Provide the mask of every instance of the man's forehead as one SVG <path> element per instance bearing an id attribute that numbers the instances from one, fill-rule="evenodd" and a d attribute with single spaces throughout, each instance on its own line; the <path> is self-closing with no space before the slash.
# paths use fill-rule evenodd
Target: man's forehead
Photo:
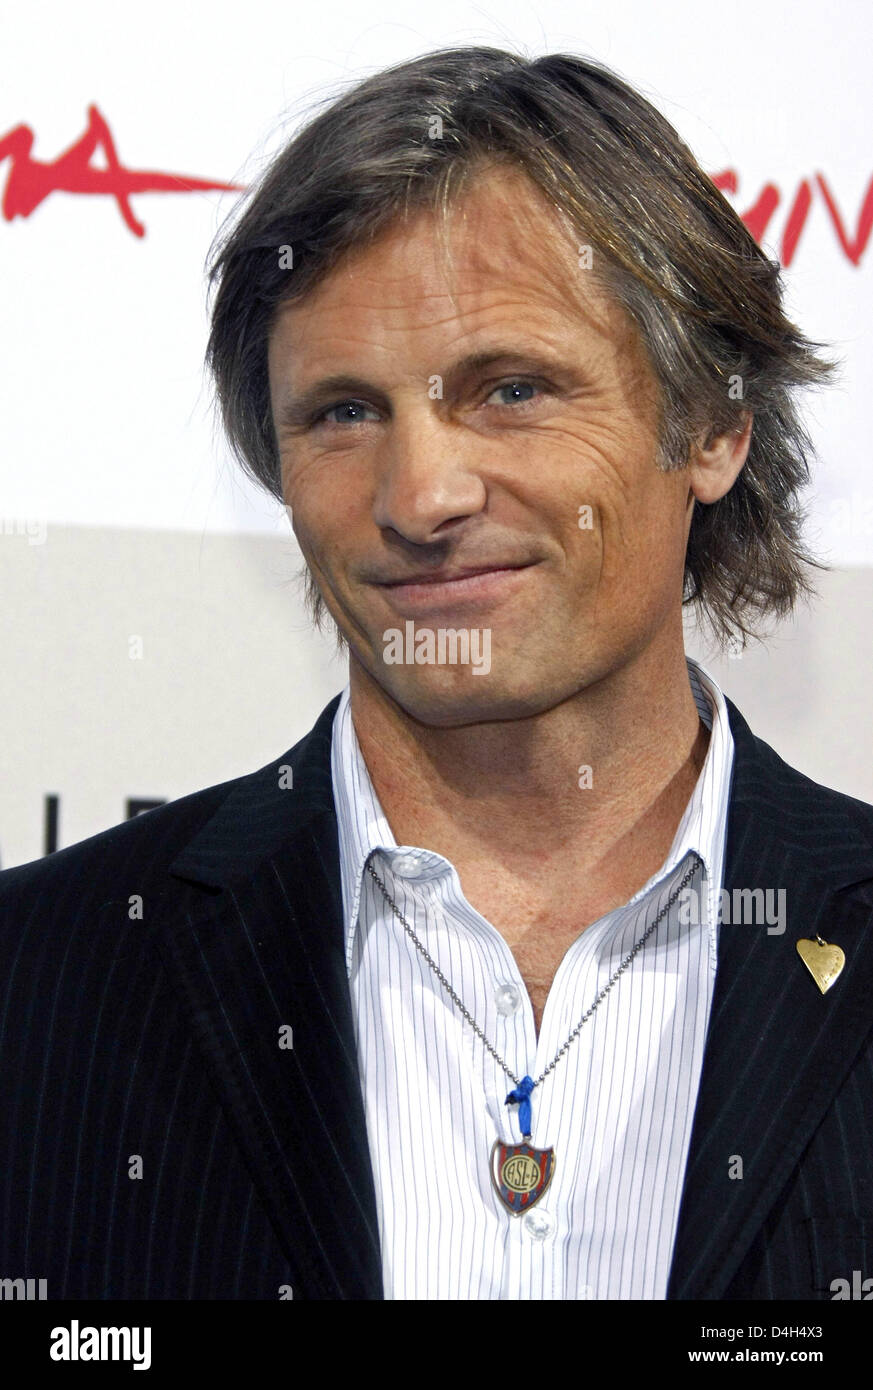
<path id="1" fill-rule="evenodd" d="M 332 332 L 344 314 L 354 313 L 359 325 L 398 322 L 424 328 L 452 327 L 453 319 L 501 310 L 528 318 L 531 325 L 571 319 L 597 333 L 611 335 L 617 327 L 616 310 L 592 266 L 592 253 L 561 223 L 538 189 L 519 171 L 496 170 L 467 190 L 448 210 L 444 221 L 437 212 L 422 208 L 391 224 L 365 248 L 353 248 L 303 296 L 280 306 L 274 322 L 274 338 L 293 335 L 299 346 L 301 333 Z"/>

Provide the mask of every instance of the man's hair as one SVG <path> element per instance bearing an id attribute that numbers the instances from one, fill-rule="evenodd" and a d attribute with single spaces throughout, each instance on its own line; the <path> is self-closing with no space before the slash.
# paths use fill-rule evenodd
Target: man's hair
<path id="1" fill-rule="evenodd" d="M 796 389 L 830 381 L 835 368 L 784 314 L 780 266 L 770 260 L 666 119 L 635 90 L 598 62 L 563 53 L 530 59 L 488 47 L 459 47 L 432 52 L 362 80 L 311 119 L 275 158 L 209 252 L 209 285 L 216 290 L 206 357 L 232 451 L 247 473 L 277 499 L 283 500 L 280 460 L 272 422 L 267 360 L 268 341 L 280 305 L 304 298 L 348 253 L 362 248 L 412 211 L 431 210 L 445 226 L 448 213 L 482 167 L 509 163 L 526 173 L 570 229 L 589 247 L 601 281 L 635 324 L 659 388 L 658 468 L 685 467 L 693 441 L 742 428 L 748 411 L 754 416 L 748 459 L 728 494 L 710 505 L 695 504 L 687 548 L 683 596 L 723 643 L 747 641 L 760 618 L 790 614 L 799 596 L 812 593 L 808 570 L 825 568 L 803 545 L 801 496 L 814 452 L 795 403 Z M 308 571 L 307 600 L 319 626 L 326 610 Z M 293 270 L 281 268 L 280 247 L 292 247 Z"/>

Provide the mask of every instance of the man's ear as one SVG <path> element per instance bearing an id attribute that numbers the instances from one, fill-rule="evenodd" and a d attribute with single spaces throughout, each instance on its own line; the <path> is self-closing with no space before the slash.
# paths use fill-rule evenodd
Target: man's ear
<path id="1" fill-rule="evenodd" d="M 698 443 L 690 454 L 687 469 L 690 490 L 697 501 L 708 504 L 717 501 L 729 491 L 739 474 L 746 460 L 749 449 L 754 416 L 750 413 L 745 418 L 745 422 L 739 429 L 720 434 Z"/>

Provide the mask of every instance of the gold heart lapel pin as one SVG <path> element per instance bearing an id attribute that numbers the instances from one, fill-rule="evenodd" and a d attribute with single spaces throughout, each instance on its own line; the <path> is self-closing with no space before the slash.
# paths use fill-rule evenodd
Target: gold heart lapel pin
<path id="1" fill-rule="evenodd" d="M 815 940 L 801 939 L 796 942 L 797 951 L 816 983 L 822 994 L 826 993 L 838 978 L 845 965 L 845 954 L 839 946 L 827 943 L 817 934 Z"/>

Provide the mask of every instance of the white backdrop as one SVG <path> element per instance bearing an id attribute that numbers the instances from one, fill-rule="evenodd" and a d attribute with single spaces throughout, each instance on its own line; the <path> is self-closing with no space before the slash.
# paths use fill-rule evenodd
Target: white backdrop
<path id="1" fill-rule="evenodd" d="M 3 411 L 0 417 L 0 568 L 3 582 L 0 807 L 0 863 L 4 867 L 44 853 L 46 796 L 58 797 L 52 844 L 66 844 L 125 817 L 128 799 L 165 799 L 248 770 L 291 746 L 346 677 L 330 646 L 307 631 L 294 581 L 299 559 L 284 510 L 250 487 L 230 459 L 213 418 L 202 361 L 207 332 L 204 263 L 211 240 L 238 195 L 220 186 L 247 186 L 319 99 L 380 67 L 445 44 L 488 43 L 529 52 L 576 51 L 604 61 L 642 90 L 674 123 L 741 213 L 753 219 L 768 250 L 785 260 L 791 311 L 808 335 L 831 344 L 846 363 L 839 387 L 810 401 L 809 420 L 821 457 L 811 497 L 810 540 L 835 568 L 814 611 L 785 627 L 769 650 L 708 665 L 757 731 L 787 759 L 820 780 L 873 801 L 873 753 L 869 707 L 873 577 L 873 503 L 867 417 L 873 377 L 869 236 L 873 216 L 870 53 L 873 13 L 863 0 L 725 5 L 702 0 L 523 3 L 413 5 L 379 0 L 368 11 L 342 0 L 299 8 L 264 0 L 127 7 L 84 0 L 73 7 L 35 3 L 1 20 L 0 134 Z"/>

